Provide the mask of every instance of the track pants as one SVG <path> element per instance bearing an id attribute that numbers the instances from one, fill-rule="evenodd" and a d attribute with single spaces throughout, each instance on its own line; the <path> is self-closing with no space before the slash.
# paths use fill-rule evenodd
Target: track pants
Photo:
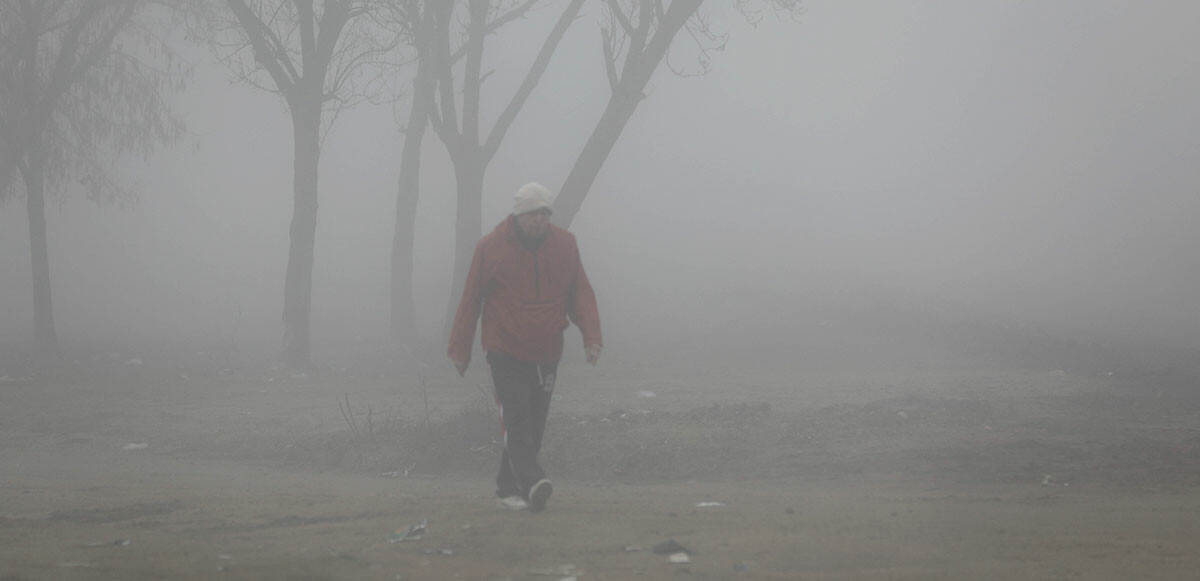
<path id="1" fill-rule="evenodd" d="M 505 445 L 497 477 L 497 495 L 501 497 L 518 496 L 528 499 L 529 489 L 546 475 L 536 458 L 541 446 L 555 381 L 558 362 L 544 363 L 531 363 L 518 360 L 499 352 L 489 352 L 486 357 L 490 366 L 495 398 L 499 409 L 503 440 Z"/>

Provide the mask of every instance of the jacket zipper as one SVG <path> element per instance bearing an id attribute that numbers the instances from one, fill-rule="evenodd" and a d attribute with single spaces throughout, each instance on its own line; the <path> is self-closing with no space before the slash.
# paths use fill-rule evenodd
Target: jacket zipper
<path id="1" fill-rule="evenodd" d="M 535 249 L 533 252 L 534 263 L 535 285 L 535 298 L 540 300 L 540 270 L 538 256 L 538 251 Z"/>

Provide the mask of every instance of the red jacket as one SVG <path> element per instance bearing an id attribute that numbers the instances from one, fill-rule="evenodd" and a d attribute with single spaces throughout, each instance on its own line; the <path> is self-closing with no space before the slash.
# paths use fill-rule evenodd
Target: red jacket
<path id="1" fill-rule="evenodd" d="M 466 362 L 470 360 L 476 324 L 482 311 L 481 343 L 485 351 L 497 351 L 526 362 L 552 362 L 561 358 L 563 346 L 563 331 L 569 326 L 568 319 L 580 328 L 585 345 L 602 344 L 598 311 L 594 292 L 583 269 L 574 234 L 552 225 L 537 250 L 528 250 L 518 239 L 516 221 L 509 215 L 477 244 L 451 333 L 448 354 L 452 360 Z"/>

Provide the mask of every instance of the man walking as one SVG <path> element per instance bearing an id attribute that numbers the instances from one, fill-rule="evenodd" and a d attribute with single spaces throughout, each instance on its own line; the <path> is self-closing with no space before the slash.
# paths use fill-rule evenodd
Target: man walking
<path id="1" fill-rule="evenodd" d="M 489 365 L 505 443 L 497 479 L 497 494 L 506 508 L 543 511 L 552 492 L 552 484 L 537 461 L 563 347 L 563 333 L 572 321 L 581 329 L 587 360 L 593 366 L 598 360 L 602 342 L 596 299 L 582 265 L 574 234 L 550 224 L 552 194 L 538 183 L 522 185 L 515 197 L 514 210 L 477 244 L 450 337 L 448 355 L 461 376 L 469 365 L 476 325 L 482 313 L 481 341 Z"/>

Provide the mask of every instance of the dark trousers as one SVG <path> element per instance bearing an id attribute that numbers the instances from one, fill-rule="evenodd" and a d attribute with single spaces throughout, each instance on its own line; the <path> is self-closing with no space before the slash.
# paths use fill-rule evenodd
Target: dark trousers
<path id="1" fill-rule="evenodd" d="M 531 363 L 518 360 L 499 352 L 489 352 L 486 357 L 490 366 L 495 398 L 500 412 L 500 419 L 505 445 L 497 478 L 497 495 L 501 497 L 520 496 L 527 499 L 530 488 L 547 475 L 536 459 L 541 447 L 555 381 L 557 361 L 549 363 Z"/>

